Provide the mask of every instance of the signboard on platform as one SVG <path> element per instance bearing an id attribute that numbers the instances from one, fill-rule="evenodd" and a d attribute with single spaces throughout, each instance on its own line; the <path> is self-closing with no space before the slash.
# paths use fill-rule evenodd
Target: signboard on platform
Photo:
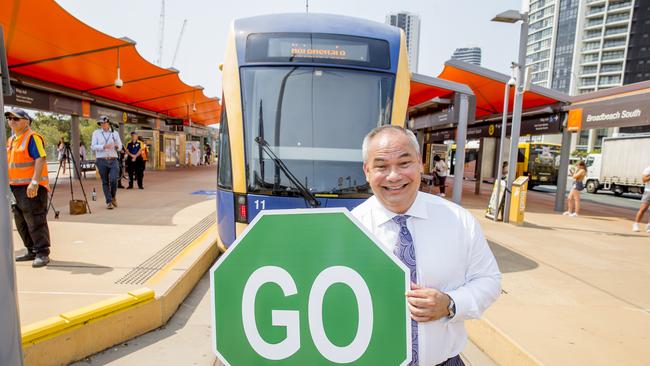
<path id="1" fill-rule="evenodd" d="M 558 113 L 548 115 L 527 117 L 522 119 L 520 135 L 526 135 L 555 134 L 560 133 L 560 121 Z M 499 138 L 501 134 L 501 122 L 494 122 L 485 124 L 469 125 L 467 131 L 467 139 L 477 139 L 489 137 L 495 137 Z M 447 129 L 428 132 L 426 141 L 431 143 L 455 139 L 456 129 Z M 507 136 L 510 136 L 511 121 L 508 121 L 507 128 Z"/>
<path id="2" fill-rule="evenodd" d="M 214 351 L 224 364 L 235 366 L 260 365 L 302 365 L 351 364 L 358 365 L 405 365 L 410 359 L 410 320 L 404 294 L 409 286 L 408 270 L 396 257 L 387 251 L 344 209 L 312 209 L 308 210 L 280 210 L 262 211 L 210 271 L 213 307 Z"/>
<path id="3" fill-rule="evenodd" d="M 95 104 L 91 104 L 90 109 L 90 118 L 97 119 L 103 115 L 108 116 L 112 123 L 124 123 L 146 125 L 150 124 L 146 116 L 132 112 L 128 112 L 116 109 Z"/>
<path id="4" fill-rule="evenodd" d="M 412 129 L 417 130 L 432 127 L 448 125 L 452 124 L 454 121 L 454 114 L 452 108 L 447 109 L 436 113 L 417 116 L 413 119 L 413 124 Z"/>
<path id="5" fill-rule="evenodd" d="M 50 103 L 50 111 L 63 114 L 74 115 L 82 115 L 82 104 L 81 100 L 70 98 L 65 96 L 55 95 L 50 95 L 49 101 Z"/>
<path id="6" fill-rule="evenodd" d="M 633 95 L 606 100 L 597 102 L 581 104 L 577 106 L 575 110 L 581 110 L 581 129 L 585 130 L 587 129 L 613 127 L 626 127 L 633 126 L 650 125 L 650 92 L 645 94 Z M 578 113 L 571 111 L 576 115 Z"/>
<path id="7" fill-rule="evenodd" d="M 39 110 L 48 111 L 50 106 L 49 98 L 49 94 L 34 89 L 16 85 L 14 94 L 10 96 L 5 96 L 4 102 L 8 105 Z"/>

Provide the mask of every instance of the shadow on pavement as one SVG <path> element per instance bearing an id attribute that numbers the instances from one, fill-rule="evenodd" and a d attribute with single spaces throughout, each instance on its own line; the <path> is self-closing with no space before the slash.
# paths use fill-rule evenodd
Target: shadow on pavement
<path id="1" fill-rule="evenodd" d="M 46 268 L 48 270 L 53 270 L 70 272 L 70 274 L 84 274 L 101 275 L 110 272 L 114 270 L 112 267 L 102 266 L 89 263 L 80 262 L 62 261 L 58 261 L 53 258 Z"/>
<path id="2" fill-rule="evenodd" d="M 489 245 L 496 258 L 499 268 L 502 273 L 508 273 L 525 271 L 534 269 L 538 267 L 538 263 L 509 249 L 494 242 L 488 240 Z"/>

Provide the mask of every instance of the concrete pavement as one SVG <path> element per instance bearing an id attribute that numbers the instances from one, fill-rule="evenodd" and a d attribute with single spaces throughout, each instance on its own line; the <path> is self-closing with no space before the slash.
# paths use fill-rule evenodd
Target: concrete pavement
<path id="1" fill-rule="evenodd" d="M 650 325 L 650 234 L 630 232 L 631 220 L 636 210 L 585 202 L 580 217 L 566 217 L 553 212 L 553 197 L 545 193 L 529 191 L 525 226 L 518 226 L 494 222 L 482 217 L 491 187 L 483 184 L 481 196 L 473 196 L 473 182 L 466 182 L 463 204 L 479 219 L 503 272 L 503 295 L 484 315 L 484 321 L 467 323 L 473 343 L 464 352 L 465 359 L 472 365 L 490 365 L 494 362 L 503 365 L 544 364 L 604 365 L 614 363 L 641 365 L 650 357 L 650 342 L 647 332 Z M 192 244 L 169 258 L 158 259 L 166 263 L 143 275 L 146 279 L 129 282 L 123 280 L 131 272 L 146 269 L 144 264 L 176 239 L 185 236 L 196 224 L 212 214 L 216 205 L 212 196 L 190 194 L 197 191 L 214 189 L 215 168 L 211 167 L 149 172 L 145 179 L 145 191 L 118 191 L 120 208 L 106 211 L 98 188 L 99 201 L 92 203 L 93 215 L 70 216 L 64 208 L 58 220 L 50 219 L 53 242 L 51 265 L 43 269 L 34 269 L 27 263 L 18 263 L 17 270 L 21 323 L 25 325 L 147 286 L 163 297 L 191 270 L 196 281 L 205 275 L 192 266 L 211 244 L 208 237 L 196 245 Z M 158 330 L 89 359 L 93 364 L 148 364 L 137 357 L 159 357 L 155 364 L 169 364 L 176 353 L 192 364 L 214 364 L 206 335 L 210 327 L 205 311 L 206 284 L 202 281 L 182 306 L 177 318 Z M 109 330 L 112 323 L 129 324 L 152 312 L 164 319 L 158 310 L 171 316 L 181 300 L 173 305 L 160 304 L 162 311 L 146 303 L 137 317 L 124 317 L 108 323 L 98 320 L 85 336 L 91 338 Z M 69 199 L 69 188 L 67 181 L 59 183 L 54 200 L 55 206 L 63 208 Z M 92 178 L 83 181 L 88 193 L 98 186 L 98 181 Z M 22 252 L 20 238 L 14 233 L 16 253 Z M 195 282 L 184 282 L 183 291 L 188 294 Z M 68 344 L 83 343 L 68 335 Z M 159 326 L 140 327 L 141 333 Z M 180 299 L 185 296 L 178 292 L 169 296 Z M 184 342 L 189 342 L 188 346 L 171 351 Z M 53 341 L 45 340 L 35 346 Z M 25 364 L 44 364 L 31 361 Z"/>
<path id="2" fill-rule="evenodd" d="M 479 220 L 497 258 L 503 275 L 503 294 L 485 314 L 485 320 L 512 340 L 534 360 L 547 365 L 607 365 L 611 364 L 646 365 L 650 356 L 650 269 L 650 233 L 632 233 L 631 224 L 636 210 L 610 206 L 583 201 L 583 208 L 579 217 L 563 216 L 553 211 L 553 196 L 529 190 L 525 224 L 521 226 L 494 222 L 484 217 L 484 211 L 491 187 L 483 184 L 480 197 L 469 194 L 471 184 L 467 183 L 463 203 Z M 489 339 L 474 339 L 480 347 L 500 364 L 511 364 L 493 347 L 497 343 Z"/>

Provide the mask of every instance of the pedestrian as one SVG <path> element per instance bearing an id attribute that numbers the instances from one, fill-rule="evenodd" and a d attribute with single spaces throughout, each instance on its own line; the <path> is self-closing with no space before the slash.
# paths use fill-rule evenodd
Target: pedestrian
<path id="1" fill-rule="evenodd" d="M 439 155 L 436 154 L 433 159 L 435 163 L 435 174 L 437 175 L 438 181 L 439 191 L 440 191 L 439 195 L 442 197 L 446 197 L 446 188 L 445 184 L 448 173 L 448 167 L 445 161 L 441 159 Z"/>
<path id="2" fill-rule="evenodd" d="M 63 174 L 65 174 L 66 164 L 67 158 L 66 151 L 65 146 L 66 148 L 66 144 L 64 140 L 64 137 L 61 137 L 57 145 L 57 160 L 59 163 L 59 170 L 62 170 Z"/>
<path id="3" fill-rule="evenodd" d="M 206 165 L 210 165 L 211 161 L 211 157 L 212 153 L 210 145 L 206 143 L 205 146 L 205 163 Z"/>
<path id="4" fill-rule="evenodd" d="M 134 178 L 137 182 L 139 189 L 143 189 L 143 181 L 144 161 L 142 157 L 143 148 L 141 143 L 138 139 L 138 134 L 134 131 L 130 133 L 131 137 L 131 141 L 127 144 L 126 151 L 126 165 L 129 178 L 129 184 L 127 189 L 133 189 Z"/>
<path id="5" fill-rule="evenodd" d="M 107 209 L 112 209 L 117 207 L 117 202 L 116 198 L 119 169 L 118 162 L 118 152 L 123 146 L 118 132 L 114 131 L 107 116 L 101 116 L 98 120 L 99 129 L 95 130 L 92 135 L 91 149 L 95 152 L 96 160 L 96 166 L 99 172 L 102 182 L 102 187 L 105 199 Z"/>
<path id="6" fill-rule="evenodd" d="M 118 160 L 119 174 L 118 172 L 119 177 L 117 183 L 117 188 L 122 189 L 126 188 L 122 183 L 122 179 L 126 177 L 124 175 L 125 167 L 125 160 L 126 150 L 124 146 L 122 146 L 122 148 L 118 150 Z"/>
<path id="7" fill-rule="evenodd" d="M 418 191 L 420 180 L 421 163 L 417 139 L 411 131 L 396 126 L 386 125 L 374 129 L 365 138 L 362 146 L 363 170 L 374 195 L 353 210 L 352 214 L 410 269 L 411 289 L 405 294 L 411 315 L 412 345 L 412 360 L 410 365 L 464 365 L 459 355 L 468 341 L 464 324 L 465 320 L 479 317 L 500 295 L 500 274 L 495 258 L 487 244 L 477 220 L 468 211 L 453 203 L 430 194 Z"/>
<path id="8" fill-rule="evenodd" d="M 4 113 L 12 132 L 12 136 L 7 140 L 7 150 L 9 183 L 15 202 L 12 206 L 16 228 L 27 250 L 25 254 L 16 257 L 15 261 L 32 261 L 32 267 L 36 268 L 46 266 L 50 261 L 50 238 L 47 220 L 48 194 L 50 190 L 48 176 L 48 171 L 43 137 L 31 130 L 30 126 L 33 119 L 23 110 L 16 107 Z"/>
<path id="9" fill-rule="evenodd" d="M 578 216 L 580 209 L 580 192 L 585 189 L 583 180 L 587 173 L 586 166 L 585 162 L 581 160 L 576 165 L 576 170 L 570 175 L 574 181 L 571 187 L 570 192 L 567 199 L 568 210 L 563 213 L 563 215 L 575 217 Z"/>
<path id="10" fill-rule="evenodd" d="M 85 146 L 83 142 L 80 142 L 79 149 L 79 153 L 80 159 L 82 162 L 86 160 L 86 150 Z"/>
<path id="11" fill-rule="evenodd" d="M 635 232 L 641 231 L 639 227 L 645 213 L 650 205 L 650 165 L 643 170 L 642 175 L 642 180 L 645 184 L 644 191 L 641 201 L 640 207 L 636 215 L 632 230 Z M 650 217 L 647 225 L 646 223 L 646 232 L 650 233 Z"/>

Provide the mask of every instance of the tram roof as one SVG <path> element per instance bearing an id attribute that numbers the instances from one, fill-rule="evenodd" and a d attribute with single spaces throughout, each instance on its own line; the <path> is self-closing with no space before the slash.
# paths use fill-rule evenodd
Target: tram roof
<path id="1" fill-rule="evenodd" d="M 51 84 L 74 90 L 80 98 L 113 101 L 137 110 L 158 113 L 172 118 L 190 119 L 195 123 L 206 125 L 219 123 L 220 106 L 217 98 L 207 98 L 201 86 L 190 86 L 181 81 L 178 70 L 162 68 L 148 62 L 136 50 L 134 41 L 127 38 L 114 38 L 94 29 L 77 19 L 52 0 L 42 1 L 3 1 L 3 10 L 0 14 L 0 22 L 3 26 L 10 74 L 20 80 L 21 75 Z M 123 87 L 117 89 L 114 85 L 119 61 Z"/>
<path id="2" fill-rule="evenodd" d="M 510 77 L 507 75 L 485 68 L 459 60 L 450 60 L 445 62 L 445 66 L 438 78 L 466 85 L 473 91 L 476 97 L 476 119 L 480 118 L 503 113 L 503 99 L 505 86 Z M 523 104 L 523 110 L 548 106 L 560 103 L 568 103 L 570 99 L 567 94 L 543 87 L 535 85 L 531 85 L 530 89 L 524 93 Z M 513 105 L 514 93 L 510 92 L 509 111 L 512 111 Z"/>
<path id="3" fill-rule="evenodd" d="M 314 13 L 287 13 L 285 14 L 277 14 L 263 15 L 246 18 L 237 19 L 234 24 L 236 31 L 244 34 L 257 33 L 281 33 L 285 32 L 292 33 L 312 33 L 339 34 L 372 38 L 399 42 L 400 32 L 399 28 L 367 19 L 341 15 Z"/>

